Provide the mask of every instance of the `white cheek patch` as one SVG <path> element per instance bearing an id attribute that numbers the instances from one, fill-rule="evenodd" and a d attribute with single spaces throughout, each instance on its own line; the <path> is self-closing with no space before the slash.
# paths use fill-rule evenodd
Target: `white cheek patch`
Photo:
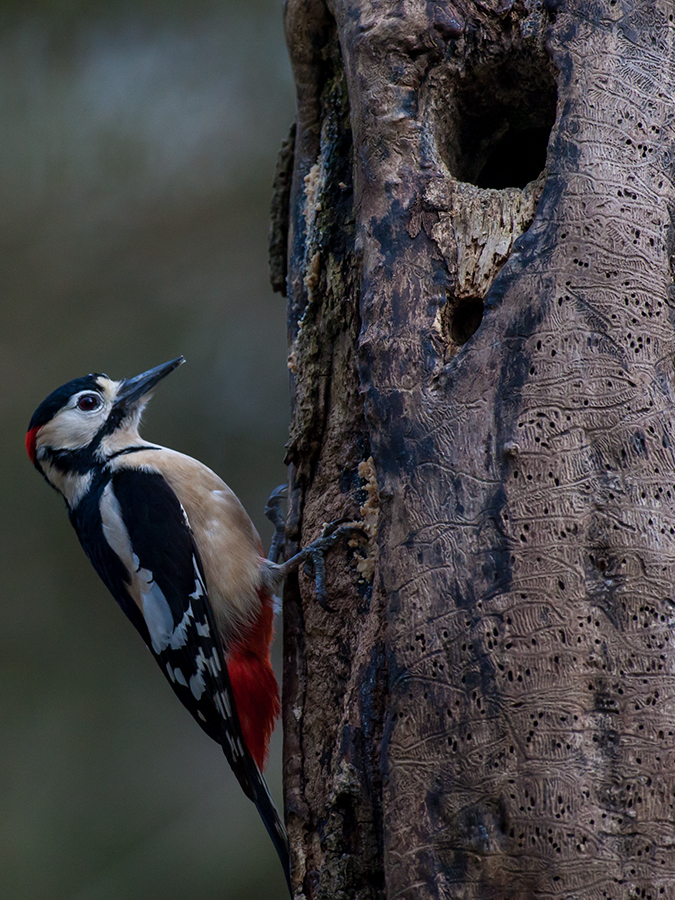
<path id="1" fill-rule="evenodd" d="M 108 408 L 104 405 L 97 411 L 86 413 L 75 408 L 66 407 L 58 412 L 51 421 L 42 426 L 38 438 L 38 448 L 49 447 L 62 450 L 75 449 L 87 446 L 94 438 L 104 423 L 107 417 Z"/>

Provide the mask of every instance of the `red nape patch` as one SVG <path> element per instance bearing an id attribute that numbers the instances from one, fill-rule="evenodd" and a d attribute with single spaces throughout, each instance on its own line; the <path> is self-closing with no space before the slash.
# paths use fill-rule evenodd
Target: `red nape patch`
<path id="1" fill-rule="evenodd" d="M 26 435 L 25 444 L 28 455 L 32 463 L 35 464 L 36 460 L 36 442 L 37 432 L 41 429 L 38 427 L 29 430 Z"/>

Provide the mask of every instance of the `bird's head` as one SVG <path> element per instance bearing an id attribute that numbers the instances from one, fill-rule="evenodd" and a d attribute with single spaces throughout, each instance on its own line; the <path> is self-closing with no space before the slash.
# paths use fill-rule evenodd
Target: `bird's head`
<path id="1" fill-rule="evenodd" d="M 186 360 L 181 356 L 132 378 L 115 381 L 103 374 L 91 374 L 71 381 L 56 389 L 40 404 L 31 418 L 26 437 L 26 449 L 31 460 L 52 485 L 64 493 L 62 482 L 65 476 L 85 475 L 112 455 L 139 439 L 138 430 L 141 415 L 154 387 Z"/>

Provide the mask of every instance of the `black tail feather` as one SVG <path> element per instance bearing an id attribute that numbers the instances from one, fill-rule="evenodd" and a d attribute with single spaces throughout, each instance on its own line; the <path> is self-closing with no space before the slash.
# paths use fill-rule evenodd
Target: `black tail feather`
<path id="1" fill-rule="evenodd" d="M 291 898 L 293 897 L 290 878 L 290 860 L 288 840 L 286 831 L 273 800 L 266 782 L 262 775 L 258 772 L 257 779 L 252 778 L 250 783 L 254 785 L 254 797 L 252 798 L 278 854 L 284 873 Z M 256 769 L 255 764 L 251 759 L 251 763 Z"/>
<path id="2" fill-rule="evenodd" d="M 291 898 L 293 897 L 290 878 L 290 858 L 287 834 L 266 782 L 251 755 L 247 753 L 235 761 L 228 752 L 227 742 L 223 742 L 223 750 L 246 796 L 254 803 L 278 854 L 284 873 Z"/>

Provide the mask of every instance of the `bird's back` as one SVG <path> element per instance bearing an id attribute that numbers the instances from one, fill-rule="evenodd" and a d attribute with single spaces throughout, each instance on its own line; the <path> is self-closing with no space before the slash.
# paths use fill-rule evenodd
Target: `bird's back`
<path id="1" fill-rule="evenodd" d="M 131 454 L 120 455 L 109 462 L 108 467 L 114 473 L 130 466 L 160 473 L 171 487 L 186 513 L 203 566 L 209 598 L 224 645 L 228 646 L 257 619 L 260 611 L 259 592 L 262 586 L 261 566 L 262 548 L 259 536 L 246 512 L 234 493 L 211 469 L 189 456 L 164 447 L 148 445 Z"/>
<path id="2" fill-rule="evenodd" d="M 210 469 L 195 459 L 167 448 L 151 445 L 139 450 L 116 457 L 107 464 L 114 476 L 130 466 L 161 474 L 183 506 L 202 563 L 208 596 L 223 645 L 223 649 L 245 742 L 261 770 L 267 759 L 269 740 L 280 710 L 278 689 L 270 658 L 270 647 L 273 635 L 273 601 L 264 585 L 261 573 L 262 547 L 259 536 L 243 507 L 231 489 Z"/>

